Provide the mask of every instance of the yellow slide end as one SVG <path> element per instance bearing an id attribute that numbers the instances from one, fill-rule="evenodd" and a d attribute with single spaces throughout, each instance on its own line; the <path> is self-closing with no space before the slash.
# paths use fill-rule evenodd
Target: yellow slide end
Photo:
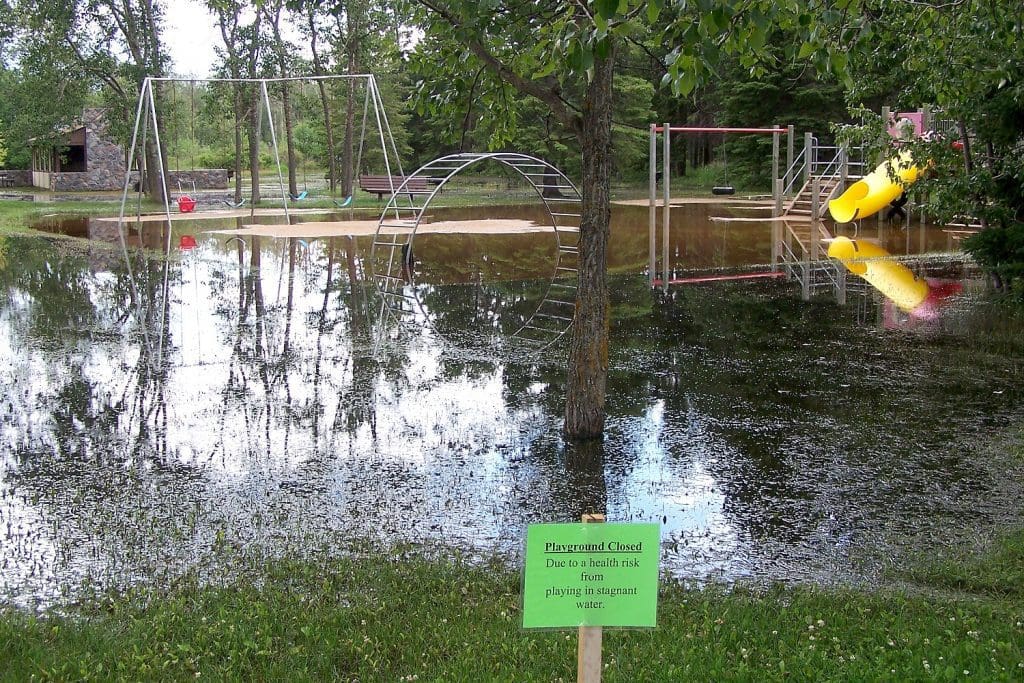
<path id="1" fill-rule="evenodd" d="M 916 181 L 921 169 L 913 163 L 908 150 L 881 164 L 867 176 L 851 185 L 841 196 L 829 202 L 828 208 L 833 220 L 839 223 L 847 223 L 873 215 L 899 197 L 906 187 Z M 894 169 L 898 180 L 893 180 L 890 175 L 890 169 Z"/>
<path id="2" fill-rule="evenodd" d="M 912 271 L 900 263 L 890 258 L 890 254 L 883 248 L 870 242 L 854 240 L 841 236 L 835 238 L 831 243 L 827 253 L 829 257 L 841 261 L 848 270 L 866 280 L 902 310 L 909 313 L 923 303 L 929 295 L 930 289 L 928 283 L 916 277 Z"/>

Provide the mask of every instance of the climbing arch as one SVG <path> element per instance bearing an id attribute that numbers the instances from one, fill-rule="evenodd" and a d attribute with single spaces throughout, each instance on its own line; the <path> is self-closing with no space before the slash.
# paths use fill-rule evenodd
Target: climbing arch
<path id="1" fill-rule="evenodd" d="M 433 327 L 433 322 L 416 286 L 414 269 L 410 265 L 417 230 L 429 220 L 428 211 L 437 194 L 459 174 L 475 166 L 494 161 L 517 174 L 535 193 L 542 205 L 554 239 L 555 247 L 551 275 L 537 306 L 517 326 L 511 337 L 537 350 L 551 345 L 567 331 L 574 317 L 579 261 L 578 243 L 582 204 L 580 193 L 572 182 L 558 169 L 542 159 L 518 153 L 457 153 L 434 159 L 400 181 L 382 212 L 373 240 L 370 259 L 374 281 L 381 298 L 381 308 L 399 321 L 414 314 Z"/>

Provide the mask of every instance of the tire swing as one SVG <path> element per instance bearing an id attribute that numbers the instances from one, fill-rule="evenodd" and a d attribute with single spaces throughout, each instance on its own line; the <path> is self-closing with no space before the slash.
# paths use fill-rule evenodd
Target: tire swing
<path id="1" fill-rule="evenodd" d="M 483 162 L 497 162 L 516 172 L 536 194 L 542 204 L 554 238 L 555 254 L 550 281 L 544 286 L 541 301 L 534 309 L 532 304 L 507 328 L 516 330 L 505 336 L 528 350 L 539 351 L 555 343 L 565 334 L 574 320 L 579 261 L 578 245 L 582 198 L 576 186 L 559 170 L 544 160 L 517 153 L 458 153 L 435 159 L 405 178 L 392 194 L 379 219 L 370 254 L 371 273 L 381 300 L 381 313 L 399 322 L 410 317 L 430 327 L 439 338 L 446 337 L 434 323 L 435 314 L 423 299 L 421 291 L 428 293 L 433 287 L 418 287 L 416 283 L 413 245 L 417 230 L 426 217 L 432 200 L 448 182 L 464 170 Z M 402 191 L 420 184 L 433 188 L 427 195 Z"/>
<path id="2" fill-rule="evenodd" d="M 725 173 L 725 185 L 713 186 L 711 190 L 713 195 L 735 195 L 735 189 L 729 182 L 729 172 L 727 154 L 724 140 L 721 147 L 722 149 Z"/>

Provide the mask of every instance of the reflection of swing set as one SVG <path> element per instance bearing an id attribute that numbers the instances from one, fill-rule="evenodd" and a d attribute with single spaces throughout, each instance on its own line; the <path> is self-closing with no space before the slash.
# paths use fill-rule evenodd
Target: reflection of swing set
<path id="1" fill-rule="evenodd" d="M 169 224 L 173 219 L 168 176 L 160 140 L 161 124 L 156 109 L 153 90 L 155 83 L 189 83 L 192 100 L 196 83 L 213 84 L 246 84 L 259 88 L 260 107 L 256 111 L 258 130 L 264 120 L 268 122 L 282 213 L 286 223 L 291 223 L 290 203 L 306 200 L 310 192 L 305 186 L 305 165 L 303 169 L 303 191 L 292 194 L 287 191 L 268 84 L 287 82 L 354 81 L 363 83 L 366 91 L 358 149 L 353 170 L 356 174 L 360 171 L 369 117 L 373 115 L 386 176 L 400 179 L 404 174 L 379 89 L 372 74 L 312 76 L 280 78 L 244 79 L 212 78 L 208 79 L 182 78 L 146 78 L 139 97 L 118 221 L 123 236 L 128 192 L 132 185 L 132 167 L 138 166 L 140 181 L 136 184 L 140 201 L 144 183 L 141 179 L 147 177 L 146 156 L 141 150 L 145 150 L 151 134 L 156 157 L 157 174 L 164 199 L 164 218 Z M 196 210 L 199 202 L 195 179 L 190 177 L 192 193 L 188 194 L 178 178 L 179 196 L 174 200 L 180 213 L 190 213 Z M 255 183 L 250 182 L 250 213 L 254 212 L 259 189 Z M 335 207 L 346 208 L 353 199 L 350 194 L 340 202 L 331 198 Z M 223 201 L 230 209 L 239 209 L 246 201 L 245 197 L 239 202 Z M 141 219 L 140 203 L 137 203 L 136 219 Z M 191 110 L 194 119 L 196 106 L 192 101 Z M 170 235 L 168 230 L 168 249 L 170 244 Z M 191 128 L 194 137 L 194 122 Z"/>
<path id="2" fill-rule="evenodd" d="M 667 123 L 660 125 L 651 123 L 649 134 L 649 283 L 652 288 L 661 286 L 666 292 L 670 284 L 685 284 L 693 282 L 706 282 L 719 279 L 736 279 L 756 277 L 775 277 L 776 273 L 755 273 L 747 275 L 692 278 L 672 278 L 670 265 L 671 199 L 671 137 L 673 133 L 692 134 L 759 134 L 772 136 L 772 179 L 779 176 L 781 137 L 784 133 L 790 136 L 789 148 L 792 147 L 792 130 L 784 127 L 763 128 L 715 127 L 696 127 L 674 126 Z M 660 271 L 657 262 L 657 182 L 662 181 L 662 253 Z M 725 184 L 711 187 L 711 194 L 717 196 L 735 195 L 735 189 L 728 181 L 727 158 Z M 662 147 L 661 170 L 658 169 L 658 150 L 657 137 L 662 133 Z M 778 192 L 779 188 L 773 182 L 773 191 Z M 776 205 L 780 199 L 776 196 Z"/>

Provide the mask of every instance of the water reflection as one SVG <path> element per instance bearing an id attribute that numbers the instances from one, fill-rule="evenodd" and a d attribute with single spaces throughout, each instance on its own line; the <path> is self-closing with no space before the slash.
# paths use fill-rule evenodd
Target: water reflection
<path id="1" fill-rule="evenodd" d="M 0 591 L 17 603 L 68 599 L 87 581 L 101 587 L 164 580 L 190 568 L 219 575 L 235 558 L 342 551 L 358 539 L 448 544 L 515 555 L 530 521 L 575 521 L 583 512 L 605 511 L 610 519 L 661 522 L 666 571 L 686 578 L 855 580 L 876 577 L 883 558 L 985 532 L 1016 511 L 1022 466 L 983 446 L 1015 421 L 1021 409 L 1019 346 L 992 352 L 957 326 L 978 313 L 959 307 L 938 336 L 891 334 L 857 318 L 877 314 L 877 302 L 841 308 L 827 301 L 801 302 L 795 286 L 774 282 L 679 289 L 652 297 L 644 278 L 646 220 L 622 244 L 641 239 L 644 251 L 610 250 L 635 274 L 615 277 L 608 430 L 604 443 L 568 447 L 560 438 L 565 353 L 557 348 L 538 355 L 477 350 L 443 341 L 428 327 L 397 326 L 381 315 L 363 273 L 369 245 L 363 238 L 286 239 L 213 237 L 190 228 L 198 247 L 183 251 L 158 227 L 140 231 L 128 264 L 112 246 L 8 238 L 0 278 L 0 349 L 5 356 L 0 465 Z M 430 308 L 454 330 L 481 325 L 477 311 L 510 311 L 531 281 L 497 268 L 469 283 L 424 241 L 419 257 L 439 274 L 431 283 Z M 435 245 L 455 259 L 468 251 L 522 255 L 523 240 L 443 243 Z"/>

